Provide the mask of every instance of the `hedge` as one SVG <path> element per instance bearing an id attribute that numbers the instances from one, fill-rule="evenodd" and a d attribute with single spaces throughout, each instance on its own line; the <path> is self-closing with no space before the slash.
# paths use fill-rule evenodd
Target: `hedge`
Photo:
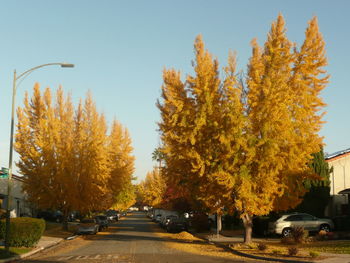
<path id="1" fill-rule="evenodd" d="M 38 242 L 42 235 L 45 229 L 45 222 L 43 219 L 39 219 L 26 217 L 21 217 L 17 218 L 11 218 L 10 225 L 10 236 L 9 245 L 12 247 L 33 247 Z M 5 239 L 6 225 L 6 220 L 0 220 L 0 239 Z"/>

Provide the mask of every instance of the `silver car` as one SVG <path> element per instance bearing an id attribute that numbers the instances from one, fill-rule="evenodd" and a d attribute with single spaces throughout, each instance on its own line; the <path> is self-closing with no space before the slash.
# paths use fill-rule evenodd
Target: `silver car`
<path id="1" fill-rule="evenodd" d="M 99 230 L 99 225 L 96 221 L 95 219 L 83 219 L 79 225 L 77 230 L 77 234 L 96 234 Z"/>
<path id="2" fill-rule="evenodd" d="M 284 237 L 291 235 L 292 228 L 297 227 L 302 227 L 306 230 L 313 232 L 317 232 L 321 230 L 328 232 L 335 228 L 332 220 L 328 219 L 321 219 L 311 215 L 304 213 L 291 213 L 293 214 L 288 214 L 281 216 L 278 220 L 274 222 L 270 222 L 269 225 L 268 232 L 270 233 L 282 235 Z"/>

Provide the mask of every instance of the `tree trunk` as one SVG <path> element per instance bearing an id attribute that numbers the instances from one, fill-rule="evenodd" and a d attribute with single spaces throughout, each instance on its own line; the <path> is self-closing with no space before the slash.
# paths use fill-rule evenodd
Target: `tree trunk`
<path id="1" fill-rule="evenodd" d="M 219 237 L 219 234 L 222 229 L 222 216 L 221 214 L 217 214 L 217 237 Z"/>
<path id="2" fill-rule="evenodd" d="M 244 218 L 242 218 L 245 230 L 244 239 L 244 243 L 247 244 L 251 243 L 252 241 L 252 216 L 247 214 L 242 217 Z"/>
<path id="3" fill-rule="evenodd" d="M 68 231 L 68 213 L 67 211 L 63 211 L 62 227 L 62 228 L 64 231 Z"/>

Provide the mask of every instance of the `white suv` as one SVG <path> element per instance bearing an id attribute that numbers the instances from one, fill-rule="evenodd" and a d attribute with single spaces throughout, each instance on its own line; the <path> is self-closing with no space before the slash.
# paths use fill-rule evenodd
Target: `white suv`
<path id="1" fill-rule="evenodd" d="M 320 219 L 314 216 L 304 213 L 293 213 L 291 214 L 287 214 L 280 217 L 277 221 L 269 223 L 268 232 L 281 235 L 285 237 L 291 235 L 292 228 L 297 227 L 302 227 L 306 230 L 313 232 L 317 232 L 323 230 L 327 232 L 331 231 L 334 227 L 332 220 L 328 219 Z"/>

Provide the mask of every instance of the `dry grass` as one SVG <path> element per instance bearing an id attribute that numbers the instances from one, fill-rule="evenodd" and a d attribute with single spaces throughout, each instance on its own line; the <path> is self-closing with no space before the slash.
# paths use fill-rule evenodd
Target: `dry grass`
<path id="1" fill-rule="evenodd" d="M 62 228 L 62 224 L 58 223 L 48 222 L 46 222 L 46 228 L 43 234 L 45 236 L 62 238 L 66 238 L 73 235 L 76 231 L 77 229 L 77 225 L 69 224 L 68 227 L 68 231 L 63 230 Z"/>
<path id="2" fill-rule="evenodd" d="M 173 239 L 175 241 L 164 241 L 167 247 L 186 252 L 198 255 L 223 258 L 230 259 L 236 259 L 241 257 L 235 255 L 230 252 L 211 244 L 209 244 L 187 232 L 182 232 L 177 234 L 173 234 L 161 232 L 155 232 L 158 236 L 169 239 Z"/>
<path id="3" fill-rule="evenodd" d="M 303 247 L 298 246 L 298 254 L 293 256 L 289 255 L 289 249 L 296 246 L 295 245 L 285 244 L 273 242 L 266 242 L 266 250 L 263 251 L 258 249 L 258 244 L 252 243 L 248 245 L 240 243 L 235 244 L 230 247 L 237 251 L 248 254 L 256 256 L 263 257 L 285 259 L 293 260 L 298 261 L 309 261 L 316 258 L 310 255 L 310 251 L 307 249 L 305 249 L 305 244 L 303 244 Z M 316 259 L 323 259 L 327 257 L 321 256 L 317 256 Z"/>
<path id="4" fill-rule="evenodd" d="M 323 241 L 313 242 L 305 245 L 304 248 L 310 251 L 315 251 L 328 253 L 343 254 L 350 254 L 350 241 L 348 240 L 335 240 L 331 241 Z"/>

